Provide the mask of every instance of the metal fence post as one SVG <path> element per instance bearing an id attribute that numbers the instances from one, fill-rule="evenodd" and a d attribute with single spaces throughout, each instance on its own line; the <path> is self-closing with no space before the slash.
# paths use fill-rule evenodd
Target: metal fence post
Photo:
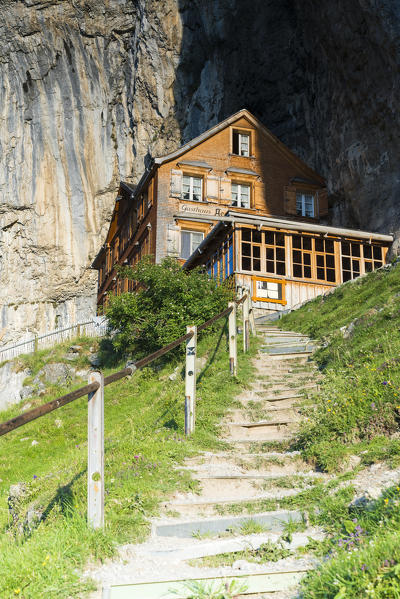
<path id="1" fill-rule="evenodd" d="M 98 372 L 94 372 L 89 374 L 89 384 L 97 381 L 100 385 L 97 391 L 93 392 L 88 395 L 88 523 L 94 528 L 102 528 L 104 525 L 104 378 L 102 373 Z"/>
<path id="2" fill-rule="evenodd" d="M 196 395 L 196 362 L 197 340 L 197 326 L 187 326 L 187 333 L 193 333 L 192 337 L 186 341 L 186 358 L 185 381 L 185 434 L 188 435 L 194 432 L 195 427 Z"/>
<path id="3" fill-rule="evenodd" d="M 250 346 L 249 335 L 249 294 L 247 293 L 246 297 L 243 302 L 242 310 L 243 320 L 243 351 L 246 352 L 248 351 Z"/>
<path id="4" fill-rule="evenodd" d="M 237 376 L 237 349 L 236 326 L 236 302 L 231 302 L 227 305 L 232 309 L 229 315 L 229 353 L 230 371 L 232 376 Z"/>

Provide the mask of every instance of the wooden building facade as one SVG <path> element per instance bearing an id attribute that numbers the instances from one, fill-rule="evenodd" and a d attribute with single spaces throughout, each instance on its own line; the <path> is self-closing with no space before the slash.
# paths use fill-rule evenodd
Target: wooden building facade
<path id="1" fill-rule="evenodd" d="M 188 269 L 204 265 L 210 276 L 221 282 L 232 276 L 236 288 L 249 289 L 255 307 L 262 310 L 277 311 L 295 307 L 305 301 L 330 291 L 338 285 L 383 266 L 386 262 L 387 251 L 392 240 L 392 236 L 307 223 L 297 223 L 283 219 L 251 216 L 229 211 L 223 220 L 219 222 L 186 262 L 183 267 Z"/>
<path id="2" fill-rule="evenodd" d="M 237 284 L 246 284 L 255 277 L 298 281 L 298 292 L 285 284 L 278 293 L 285 294 L 275 302 L 262 302 L 262 306 L 269 309 L 269 304 L 290 305 L 304 293 L 303 284 L 310 294 L 311 282 L 315 293 L 321 293 L 342 280 L 356 275 L 359 261 L 359 273 L 384 261 L 390 237 L 375 238 L 379 247 L 383 248 L 379 261 L 378 252 L 369 259 L 367 248 L 364 255 L 356 256 L 357 247 L 343 245 L 340 237 L 329 235 L 327 227 L 322 227 L 315 236 L 310 233 L 328 213 L 328 199 L 324 179 L 297 157 L 246 110 L 242 110 L 168 155 L 153 160 L 136 187 L 121 183 L 106 240 L 92 265 L 98 272 L 98 306 L 104 305 L 108 292 L 134 291 L 134 281 L 117 281 L 115 265 L 135 265 L 145 254 L 152 254 L 157 263 L 167 256 L 174 256 L 188 267 L 209 262 L 208 269 L 222 279 L 234 274 Z M 222 251 L 223 277 L 219 266 L 211 265 L 215 251 Z M 219 250 L 213 246 L 220 237 L 220 230 L 230 231 Z M 257 290 L 269 285 L 267 280 L 256 283 Z M 342 270 L 348 250 L 349 269 Z M 207 249 L 207 256 L 196 251 L 199 246 Z M 240 218 L 249 224 L 243 228 Z M 349 239 L 357 239 L 355 231 Z"/>

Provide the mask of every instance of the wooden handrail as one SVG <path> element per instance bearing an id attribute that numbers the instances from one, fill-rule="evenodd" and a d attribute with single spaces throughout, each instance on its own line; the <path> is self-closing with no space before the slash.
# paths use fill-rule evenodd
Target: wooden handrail
<path id="1" fill-rule="evenodd" d="M 0 436 L 2 436 L 44 415 L 69 403 L 83 396 L 96 391 L 99 387 L 99 383 L 92 383 L 42 405 L 17 416 L 5 422 L 0 424 Z"/>
<path id="2" fill-rule="evenodd" d="M 99 383 L 92 383 L 51 401 L 0 424 L 0 437 L 44 415 L 69 403 L 83 396 L 96 391 L 99 387 Z M 114 373 L 104 378 L 104 386 L 108 385 L 130 375 L 136 370 L 144 367 L 160 357 L 164 355 L 182 343 L 193 337 L 193 333 L 187 333 L 162 348 L 138 361 L 133 365 L 122 370 Z M 221 318 L 230 314 L 232 310 L 232 306 L 223 311 L 197 327 L 198 331 L 206 328 Z M 247 293 L 239 300 L 235 300 L 237 305 L 242 303 L 247 296 Z"/>

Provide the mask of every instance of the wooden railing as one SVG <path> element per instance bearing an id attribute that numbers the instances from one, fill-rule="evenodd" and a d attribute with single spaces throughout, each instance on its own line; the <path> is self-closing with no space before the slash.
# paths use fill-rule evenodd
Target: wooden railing
<path id="1" fill-rule="evenodd" d="M 153 353 L 106 377 L 99 371 L 90 372 L 88 384 L 67 394 L 17 416 L 0 424 L 0 436 L 5 435 L 24 425 L 88 394 L 88 523 L 95 528 L 104 527 L 104 387 L 132 374 L 137 370 L 143 368 L 181 344 L 186 342 L 185 389 L 185 435 L 193 434 L 195 426 L 197 333 L 223 318 L 228 316 L 229 356 L 229 365 L 231 376 L 237 376 L 237 305 L 243 304 L 242 314 L 243 318 L 243 351 L 248 352 L 250 344 L 250 330 L 255 333 L 250 293 L 245 293 L 240 299 L 229 303 L 227 308 L 199 326 L 188 326 L 185 334 Z"/>

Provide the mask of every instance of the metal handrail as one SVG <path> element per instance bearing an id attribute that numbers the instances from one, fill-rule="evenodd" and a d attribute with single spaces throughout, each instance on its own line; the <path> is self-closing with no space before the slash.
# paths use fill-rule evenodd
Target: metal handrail
<path id="1" fill-rule="evenodd" d="M 17 416 L 7 421 L 0 424 L 0 437 L 44 415 L 69 403 L 83 396 L 96 391 L 99 387 L 99 383 L 92 383 L 65 395 Z M 146 366 L 158 358 L 167 353 L 182 343 L 193 337 L 194 333 L 187 333 L 160 349 L 139 360 L 131 366 L 116 372 L 104 378 L 104 386 L 108 385 L 127 376 L 130 376 L 133 372 Z M 202 330 L 209 326 L 218 320 L 228 315 L 232 312 L 232 306 L 223 311 L 197 327 L 197 330 Z M 247 293 L 239 300 L 235 300 L 237 305 L 243 302 L 247 298 Z"/>
<path id="2" fill-rule="evenodd" d="M 93 320 L 83 322 L 74 324 L 70 326 L 57 329 L 41 335 L 36 335 L 29 340 L 21 341 L 15 344 L 0 347 L 0 361 L 14 357 L 25 352 L 18 352 L 14 353 L 13 351 L 24 346 L 31 346 L 32 350 L 26 353 L 31 353 L 39 348 L 37 347 L 41 340 L 51 337 L 55 337 L 64 333 L 75 329 L 84 328 L 92 324 L 96 330 L 96 328 L 100 329 L 104 328 L 104 323 L 97 323 Z M 12 352 L 9 358 L 3 357 Z M 89 334 L 87 330 L 85 334 Z"/>

